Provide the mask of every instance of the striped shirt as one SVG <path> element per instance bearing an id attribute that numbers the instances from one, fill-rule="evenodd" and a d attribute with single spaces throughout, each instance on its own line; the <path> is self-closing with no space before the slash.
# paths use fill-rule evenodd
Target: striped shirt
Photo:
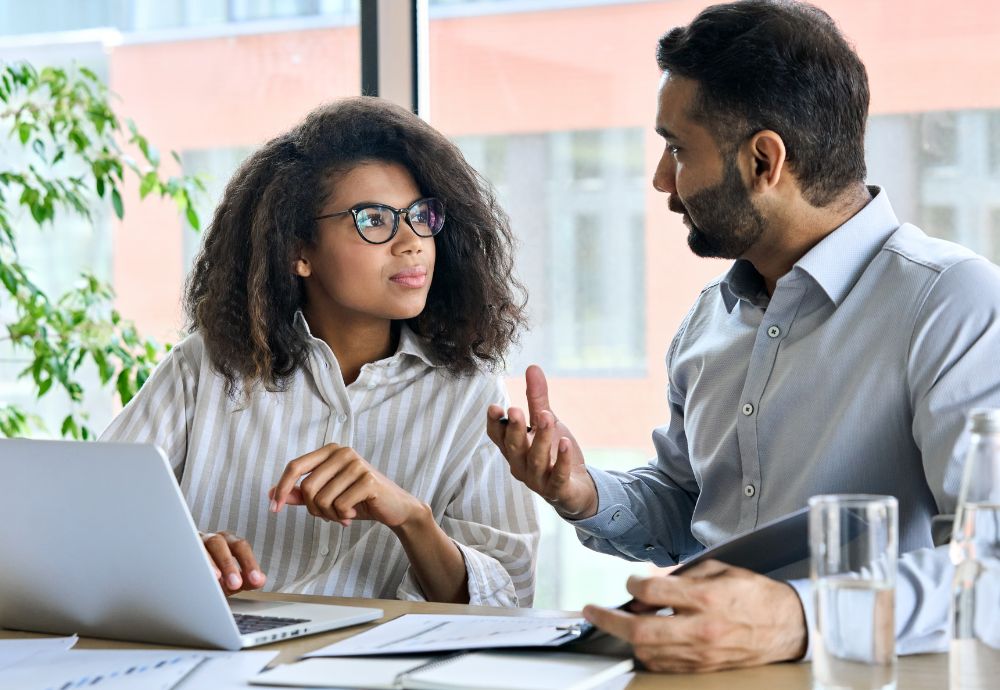
<path id="1" fill-rule="evenodd" d="M 268 489 L 275 485 L 289 461 L 331 442 L 350 447 L 399 486 L 430 506 L 437 521 L 460 549 L 467 569 L 470 604 L 502 606 L 531 606 L 539 528 L 530 491 L 511 477 L 505 461 L 485 433 L 485 410 L 490 403 L 506 403 L 502 381 L 484 374 L 456 378 L 430 357 L 420 339 L 404 325 L 395 355 L 363 366 L 357 380 L 345 387 L 334 353 L 324 341 L 312 337 L 300 312 L 295 320 L 309 341 L 310 355 L 282 392 L 257 391 L 247 398 L 226 396 L 224 379 L 213 369 L 201 334 L 194 333 L 175 346 L 136 395 L 102 435 L 102 440 L 155 443 L 166 452 L 199 530 L 208 532 L 227 531 L 247 539 L 268 578 L 265 590 L 323 595 L 420 600 L 424 598 L 399 540 L 390 529 L 375 521 L 355 520 L 347 527 L 312 516 L 302 507 L 291 507 L 273 515 L 269 510 Z"/>

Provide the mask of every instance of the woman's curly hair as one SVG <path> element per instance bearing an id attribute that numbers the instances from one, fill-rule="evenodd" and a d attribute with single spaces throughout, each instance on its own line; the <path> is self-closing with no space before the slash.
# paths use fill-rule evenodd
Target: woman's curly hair
<path id="1" fill-rule="evenodd" d="M 337 101 L 314 110 L 299 126 L 267 143 L 243 162 L 226 187 L 186 285 L 185 306 L 191 332 L 200 331 L 215 369 L 225 378 L 230 395 L 260 384 L 269 389 L 281 389 L 289 376 L 304 363 L 308 350 L 306 339 L 294 326 L 294 314 L 304 303 L 303 280 L 292 272 L 293 261 L 302 247 L 316 245 L 318 212 L 338 177 L 363 161 L 400 163 L 412 174 L 423 195 L 441 199 L 448 215 L 444 231 L 435 238 L 437 259 L 425 310 L 405 323 L 428 340 L 432 355 L 454 374 L 470 373 L 483 367 L 498 371 L 524 322 L 525 289 L 513 276 L 513 239 L 508 218 L 497 202 L 489 184 L 468 164 L 455 144 L 410 112 L 378 98 L 361 97 Z"/>

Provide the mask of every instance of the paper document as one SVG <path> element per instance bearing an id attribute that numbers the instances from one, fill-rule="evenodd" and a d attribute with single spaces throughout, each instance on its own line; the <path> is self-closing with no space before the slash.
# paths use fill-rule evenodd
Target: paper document
<path id="1" fill-rule="evenodd" d="M 578 638 L 587 625 L 583 617 L 555 618 L 421 614 L 407 614 L 346 639 L 310 653 L 305 657 L 324 657 L 382 655 L 512 647 L 558 646 Z"/>
<path id="2" fill-rule="evenodd" d="M 251 684 L 260 685 L 295 687 L 348 688 L 362 690 L 396 690 L 399 686 L 396 680 L 404 673 L 428 662 L 430 658 L 409 656 L 354 659 L 313 658 L 290 664 L 282 665 L 262 673 L 251 680 Z"/>
<path id="3" fill-rule="evenodd" d="M 191 673 L 174 686 L 173 690 L 246 690 L 250 681 L 269 663 L 278 655 L 279 651 L 241 651 L 239 652 L 205 652 L 206 660 Z"/>
<path id="4" fill-rule="evenodd" d="M 485 651 L 448 655 L 434 659 L 414 657 L 313 658 L 267 671 L 253 680 L 253 684 L 307 688 L 354 688 L 365 690 L 589 690 L 616 680 L 633 669 L 632 659 L 623 660 L 599 656 L 545 651 L 525 652 L 505 652 Z M 623 688 L 621 681 L 613 684 L 611 688 Z"/>
<path id="5" fill-rule="evenodd" d="M 48 645 L 49 650 L 20 660 L 0 670 L 0 690 L 59 690 L 63 688 L 92 687 L 98 690 L 245 690 L 248 681 L 278 655 L 278 651 L 213 652 L 157 650 L 67 650 L 64 642 L 62 650 L 53 644 Z M 17 640 L 17 642 L 56 642 L 56 640 Z M 63 638 L 75 642 L 77 638 Z M 0 647 L 6 647 L 5 640 Z"/>
<path id="6" fill-rule="evenodd" d="M 38 654 L 46 654 L 54 652 L 66 651 L 74 646 L 78 640 L 77 636 L 73 636 L 53 638 L 11 639 L 0 640 L 0 670 L 24 661 Z"/>
<path id="7" fill-rule="evenodd" d="M 155 651 L 70 650 L 36 655 L 0 670 L 0 690 L 46 690 L 83 687 L 105 690 L 170 690 L 205 660 L 204 654 L 163 650 Z"/>

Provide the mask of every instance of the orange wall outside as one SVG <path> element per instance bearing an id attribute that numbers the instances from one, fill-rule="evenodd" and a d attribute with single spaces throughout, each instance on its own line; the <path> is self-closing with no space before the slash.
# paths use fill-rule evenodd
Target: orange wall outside
<path id="1" fill-rule="evenodd" d="M 651 173 L 662 144 L 652 132 L 658 74 L 652 57 L 657 37 L 667 28 L 690 20 L 706 3 L 687 0 L 446 19 L 432 22 L 430 50 L 431 122 L 449 136 L 623 127 L 645 128 L 647 169 Z M 177 150 L 258 144 L 293 125 L 318 102 L 358 92 L 358 36 L 356 27 L 182 42 L 128 45 L 112 50 L 111 86 L 122 98 L 123 108 L 159 146 Z M 817 3 L 835 18 L 868 66 L 874 113 L 1000 107 L 1000 12 L 990 0 L 968 0 L 947 4 L 925 0 L 822 0 Z M 693 258 L 685 245 L 686 230 L 650 187 L 646 205 L 646 241 L 647 375 L 640 379 L 558 379 L 550 382 L 554 410 L 569 424 L 585 447 L 651 449 L 649 430 L 666 419 L 664 353 L 675 328 L 703 283 L 726 268 L 723 262 Z M 181 245 L 177 213 L 167 204 L 128 205 L 128 221 L 116 231 L 115 278 L 121 309 L 147 331 L 170 339 L 180 326 Z M 523 384 L 516 377 L 508 382 L 514 400 L 523 400 Z"/>

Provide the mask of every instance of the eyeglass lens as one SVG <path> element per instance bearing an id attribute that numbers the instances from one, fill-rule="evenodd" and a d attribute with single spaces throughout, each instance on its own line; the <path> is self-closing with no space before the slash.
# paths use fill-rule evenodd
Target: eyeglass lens
<path id="1" fill-rule="evenodd" d="M 370 242 L 377 243 L 387 242 L 394 235 L 399 218 L 396 210 L 384 205 L 374 205 L 357 209 L 354 213 L 356 226 L 364 238 Z M 416 202 L 403 212 L 410 226 L 418 236 L 429 237 L 437 234 L 443 228 L 445 217 L 443 205 L 437 199 L 423 199 Z"/>

